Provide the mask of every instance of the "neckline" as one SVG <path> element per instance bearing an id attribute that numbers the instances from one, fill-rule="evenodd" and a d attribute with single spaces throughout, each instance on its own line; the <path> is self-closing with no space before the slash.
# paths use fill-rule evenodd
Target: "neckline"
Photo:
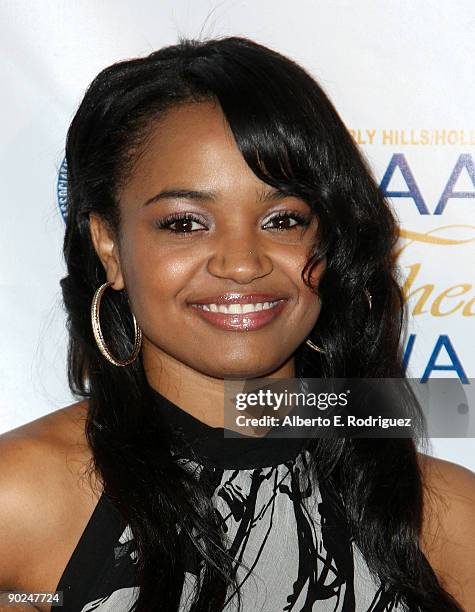
<path id="1" fill-rule="evenodd" d="M 178 455 L 183 458 L 194 460 L 193 453 L 202 465 L 224 469 L 252 469 L 275 466 L 296 459 L 302 450 L 309 438 L 288 438 L 276 437 L 277 428 L 273 428 L 263 437 L 252 437 L 243 435 L 223 427 L 213 427 L 198 419 L 164 396 L 156 389 L 150 387 L 152 402 L 171 428 L 180 432 L 187 445 L 192 451 L 180 448 Z M 230 437 L 225 438 L 225 431 Z"/>

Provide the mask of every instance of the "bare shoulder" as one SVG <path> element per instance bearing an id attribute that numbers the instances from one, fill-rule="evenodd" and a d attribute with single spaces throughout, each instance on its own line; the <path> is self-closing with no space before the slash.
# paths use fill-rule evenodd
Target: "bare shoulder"
<path id="1" fill-rule="evenodd" d="M 475 472 L 451 462 L 420 454 L 419 459 L 424 486 L 424 515 L 421 545 L 422 549 L 447 591 L 455 596 L 466 610 L 475 610 L 475 582 L 473 578 L 475 563 Z"/>
<path id="2" fill-rule="evenodd" d="M 50 413 L 0 435 L 0 461 L 3 468 L 0 472 L 1 484 L 18 486 L 20 483 L 41 486 L 50 480 L 50 486 L 57 480 L 58 472 L 66 468 L 74 471 L 72 463 L 84 461 L 88 454 L 88 447 L 85 435 L 85 423 L 87 412 L 87 401 L 75 403 Z"/>
<path id="3" fill-rule="evenodd" d="M 97 483 L 91 471 L 91 454 L 86 441 L 84 428 L 87 411 L 87 402 L 82 401 L 68 406 L 0 435 L 0 586 L 4 588 L 24 588 L 52 580 L 55 574 L 55 562 L 60 569 L 63 560 L 60 546 L 52 552 L 52 544 L 74 535 L 76 524 L 82 525 L 98 497 Z M 47 551 L 50 556 L 50 577 L 41 559 L 45 558 Z M 27 585 L 22 578 L 26 575 L 31 576 Z"/>

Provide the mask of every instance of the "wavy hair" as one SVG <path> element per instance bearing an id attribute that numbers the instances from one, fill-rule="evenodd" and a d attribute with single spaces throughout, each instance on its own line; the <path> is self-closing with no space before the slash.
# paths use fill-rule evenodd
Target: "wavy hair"
<path id="1" fill-rule="evenodd" d="M 229 592 L 236 590 L 236 578 L 223 534 L 210 500 L 210 490 L 173 460 L 173 435 L 157 410 L 151 410 L 151 396 L 140 355 L 130 366 L 116 368 L 101 356 L 90 326 L 90 306 L 95 289 L 107 279 L 90 237 L 89 214 L 95 212 L 108 222 L 120 245 L 121 222 L 117 195 L 132 173 L 136 159 L 146 145 L 152 124 L 177 104 L 217 99 L 247 164 L 261 181 L 305 199 L 319 219 L 319 234 L 301 278 L 325 257 L 328 263 L 317 287 L 323 307 L 310 339 L 325 348 L 325 354 L 317 354 L 304 343 L 295 350 L 296 374 L 305 377 L 404 378 L 401 351 L 401 336 L 404 325 L 404 309 L 393 253 L 398 234 L 395 218 L 345 126 L 323 90 L 302 67 L 282 55 L 243 37 L 230 37 L 204 41 L 184 40 L 143 57 L 119 62 L 102 70 L 89 86 L 70 125 L 67 136 L 68 207 L 64 245 L 67 274 L 61 281 L 69 334 L 68 373 L 70 389 L 76 396 L 90 399 L 85 433 L 93 455 L 91 467 L 132 529 L 137 549 L 137 583 L 141 590 L 133 608 L 137 612 L 147 612 L 153 609 L 178 610 L 184 579 L 183 556 L 178 532 L 192 542 L 203 568 L 190 610 L 197 612 L 222 610 Z M 460 611 L 460 607 L 441 585 L 419 546 L 423 506 L 423 485 L 413 439 L 339 439 L 313 440 L 309 467 L 331 494 L 335 510 L 345 519 L 350 537 L 360 549 L 372 573 L 380 579 L 388 593 L 399 597 L 408 611 Z M 102 302 L 101 326 L 114 355 L 129 355 L 133 346 L 133 325 L 126 291 L 109 293 Z M 369 311 L 364 288 L 372 293 L 372 307 Z M 413 416 L 420 418 L 420 409 L 414 401 Z"/>

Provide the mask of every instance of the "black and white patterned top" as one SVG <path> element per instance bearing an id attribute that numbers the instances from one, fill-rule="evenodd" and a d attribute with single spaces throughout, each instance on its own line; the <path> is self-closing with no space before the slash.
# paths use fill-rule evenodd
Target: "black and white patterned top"
<path id="1" fill-rule="evenodd" d="M 397 597 L 390 596 L 370 572 L 360 552 L 348 537 L 345 526 L 332 510 L 323 486 L 318 486 L 306 471 L 310 452 L 303 448 L 306 440 L 273 438 L 225 438 L 222 428 L 213 428 L 196 419 L 153 390 L 160 407 L 172 423 L 185 433 L 202 460 L 198 463 L 186 457 L 176 455 L 176 460 L 199 477 L 205 476 L 213 485 L 213 504 L 221 517 L 223 529 L 237 565 L 236 573 L 240 587 L 243 612 L 399 612 L 403 609 Z M 103 493 L 65 569 L 57 588 L 64 593 L 64 610 L 68 612 L 128 612 L 138 595 L 134 574 L 135 553 L 133 536 L 129 527 L 108 498 Z M 185 581 L 180 604 L 180 612 L 189 611 L 196 574 L 199 570 L 191 553 L 187 558 Z M 237 597 L 229 597 L 224 610 L 230 612 L 237 611 Z"/>

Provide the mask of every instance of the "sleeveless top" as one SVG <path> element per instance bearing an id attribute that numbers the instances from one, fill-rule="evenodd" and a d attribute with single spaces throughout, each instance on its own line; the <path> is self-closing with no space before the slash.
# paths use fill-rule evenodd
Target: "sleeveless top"
<path id="1" fill-rule="evenodd" d="M 178 455 L 174 458 L 199 478 L 206 474 L 214 490 L 212 498 L 237 567 L 236 574 L 241 596 L 242 612 L 401 612 L 403 608 L 398 596 L 390 595 L 378 579 L 372 576 L 360 552 L 348 536 L 345 525 L 332 509 L 323 486 L 318 486 L 306 471 L 310 455 L 301 438 L 284 439 L 270 436 L 255 438 L 246 436 L 224 437 L 224 428 L 213 428 L 192 416 L 153 389 L 153 395 L 168 422 L 185 434 L 200 458 L 200 462 Z M 134 570 L 137 559 L 131 529 L 107 495 L 103 492 L 60 579 L 57 590 L 63 592 L 64 608 L 66 612 L 129 612 L 138 596 Z M 179 611 L 187 612 L 191 606 L 194 585 L 200 569 L 191 550 L 185 557 L 185 577 Z M 237 612 L 237 597 L 231 593 L 223 609 L 227 612 Z"/>

